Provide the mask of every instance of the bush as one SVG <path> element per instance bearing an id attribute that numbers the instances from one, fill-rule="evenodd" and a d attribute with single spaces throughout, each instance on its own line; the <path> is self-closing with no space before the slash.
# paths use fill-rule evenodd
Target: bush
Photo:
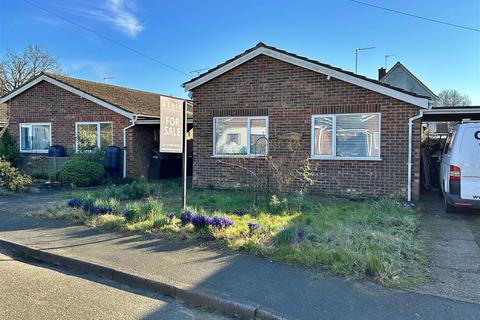
<path id="1" fill-rule="evenodd" d="M 4 187 L 9 190 L 15 192 L 24 191 L 28 191 L 29 187 L 32 183 L 32 179 L 28 176 L 22 174 L 7 161 L 0 157 L 0 187 Z"/>
<path id="2" fill-rule="evenodd" d="M 83 151 L 81 150 L 77 152 L 71 156 L 71 160 L 79 160 L 98 163 L 103 165 L 104 163 L 105 152 L 101 150 L 97 149 L 93 149 L 95 150 L 87 151 Z"/>
<path id="3" fill-rule="evenodd" d="M 135 181 L 130 184 L 123 185 L 121 188 L 120 193 L 120 197 L 127 200 L 135 200 L 144 198 L 148 196 L 149 194 L 149 189 L 147 184 L 144 178 L 139 178 L 139 179 Z"/>
<path id="4" fill-rule="evenodd" d="M 65 162 L 58 172 L 58 176 L 60 181 L 64 183 L 71 184 L 78 187 L 82 187 L 93 186 L 101 184 L 104 180 L 105 171 L 103 165 L 97 162 L 93 162 L 79 159 L 72 159 Z"/>
<path id="5" fill-rule="evenodd" d="M 9 133 L 7 129 L 2 136 L 0 138 L 0 157 L 2 157 L 7 161 L 11 163 L 14 167 L 17 167 L 20 161 L 21 157 L 20 153 L 17 146 L 16 146 L 12 137 Z"/>

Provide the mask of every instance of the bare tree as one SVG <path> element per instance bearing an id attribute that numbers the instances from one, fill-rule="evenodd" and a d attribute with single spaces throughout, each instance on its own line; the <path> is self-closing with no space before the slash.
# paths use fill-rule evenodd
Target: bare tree
<path id="1" fill-rule="evenodd" d="M 437 104 L 438 107 L 461 106 L 468 106 L 471 104 L 471 100 L 467 94 L 463 94 L 458 91 L 454 89 L 446 89 L 441 91 L 438 95 L 438 99 Z"/>
<path id="2" fill-rule="evenodd" d="M 0 97 L 16 89 L 32 78 L 46 71 L 58 73 L 62 73 L 62 68 L 57 59 L 53 57 L 46 51 L 38 45 L 29 44 L 22 53 L 18 53 L 8 50 L 0 59 Z"/>

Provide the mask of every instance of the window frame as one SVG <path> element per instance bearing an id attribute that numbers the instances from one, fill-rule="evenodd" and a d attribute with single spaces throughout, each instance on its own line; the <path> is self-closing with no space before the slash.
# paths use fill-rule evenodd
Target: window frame
<path id="1" fill-rule="evenodd" d="M 219 158 L 225 157 L 228 158 L 255 158 L 264 157 L 268 155 L 269 151 L 269 145 L 268 141 L 269 137 L 269 121 L 268 116 L 223 116 L 219 117 L 213 117 L 213 144 L 212 157 Z M 216 119 L 228 119 L 230 118 L 247 118 L 247 154 L 243 155 L 239 154 L 216 154 Z M 265 120 L 265 136 L 267 140 L 266 149 L 265 154 L 250 154 L 251 144 L 251 120 Z"/>
<path id="2" fill-rule="evenodd" d="M 311 154 L 310 158 L 313 160 L 351 160 L 374 161 L 381 161 L 381 142 L 382 130 L 381 124 L 382 124 L 380 112 L 368 112 L 364 113 L 351 113 L 329 114 L 313 114 L 311 118 Z M 337 116 L 347 116 L 350 115 L 378 115 L 378 123 L 379 127 L 378 136 L 378 141 L 379 157 L 342 157 L 336 155 L 337 151 Z M 332 155 L 314 155 L 315 141 L 315 118 L 328 117 L 332 118 Z M 374 145 L 376 140 L 374 136 Z"/>
<path id="3" fill-rule="evenodd" d="M 96 149 L 93 150 L 100 150 L 101 148 L 100 143 L 101 137 L 100 132 L 101 128 L 101 124 L 110 124 L 111 126 L 111 133 L 112 139 L 111 143 L 113 144 L 114 142 L 114 138 L 113 131 L 114 133 L 113 122 L 111 121 L 96 121 L 98 122 L 92 121 L 94 122 L 75 122 L 75 148 L 76 152 L 79 152 L 78 140 L 78 136 L 79 128 L 78 130 L 79 125 L 96 125 L 97 127 L 96 133 L 97 135 L 97 142 Z"/>
<path id="4" fill-rule="evenodd" d="M 21 153 L 49 153 L 48 149 L 32 149 L 28 150 L 22 149 L 22 128 L 27 127 L 28 127 L 31 132 L 33 132 L 32 129 L 33 126 L 43 126 L 48 125 L 49 127 L 49 147 L 52 146 L 52 127 L 51 122 L 31 122 L 27 123 L 20 123 L 19 126 L 19 149 Z M 33 140 L 32 143 L 33 145 Z"/>

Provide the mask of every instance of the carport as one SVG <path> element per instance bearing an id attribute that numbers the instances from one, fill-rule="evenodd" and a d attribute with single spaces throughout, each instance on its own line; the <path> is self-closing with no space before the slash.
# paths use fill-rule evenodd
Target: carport
<path id="1" fill-rule="evenodd" d="M 466 107 L 450 107 L 434 108 L 427 110 L 423 111 L 422 123 L 423 122 L 451 121 L 474 120 L 480 120 L 480 106 L 470 106 Z"/>
<path id="2" fill-rule="evenodd" d="M 439 191 L 439 184 L 438 180 L 440 163 L 444 145 L 449 132 L 454 125 L 445 125 L 448 123 L 458 123 L 463 121 L 480 120 L 480 106 L 469 106 L 467 107 L 452 107 L 432 108 L 424 111 L 421 118 L 422 126 L 421 165 L 421 189 L 423 194 L 430 191 Z M 443 126 L 435 126 L 439 131 L 432 133 L 425 129 L 433 123 L 446 124 Z"/>

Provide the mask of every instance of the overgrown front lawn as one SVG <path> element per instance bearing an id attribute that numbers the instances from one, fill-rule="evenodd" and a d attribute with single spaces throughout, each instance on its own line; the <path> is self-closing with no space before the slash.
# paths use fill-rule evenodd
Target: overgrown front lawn
<path id="1" fill-rule="evenodd" d="M 127 185 L 109 187 L 92 191 L 72 192 L 62 195 L 69 200 L 69 204 L 46 209 L 29 215 L 64 219 L 106 229 L 147 232 L 169 239 L 191 239 L 210 240 L 211 245 L 220 245 L 230 249 L 247 252 L 303 266 L 328 269 L 331 273 L 359 279 L 369 278 L 391 287 L 405 287 L 424 281 L 426 263 L 426 255 L 423 244 L 416 236 L 420 216 L 417 210 L 404 207 L 398 202 L 390 199 L 361 202 L 315 196 L 298 197 L 281 199 L 275 197 L 262 199 L 254 206 L 254 196 L 251 192 L 207 190 L 190 190 L 188 194 L 188 212 L 182 212 L 179 207 L 181 190 L 177 180 L 151 184 L 140 181 Z"/>

